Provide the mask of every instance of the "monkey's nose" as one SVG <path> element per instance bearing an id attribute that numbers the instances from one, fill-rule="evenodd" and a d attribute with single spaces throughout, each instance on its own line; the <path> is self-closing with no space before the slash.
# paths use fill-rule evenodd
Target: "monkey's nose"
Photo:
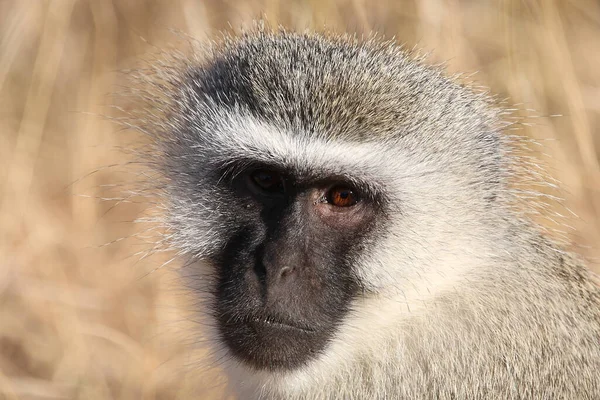
<path id="1" fill-rule="evenodd" d="M 300 254 L 296 251 L 290 251 L 288 243 L 270 243 L 265 246 L 264 251 L 260 260 L 264 268 L 264 276 L 267 286 L 279 286 L 290 282 L 299 273 L 296 267 L 300 261 Z"/>

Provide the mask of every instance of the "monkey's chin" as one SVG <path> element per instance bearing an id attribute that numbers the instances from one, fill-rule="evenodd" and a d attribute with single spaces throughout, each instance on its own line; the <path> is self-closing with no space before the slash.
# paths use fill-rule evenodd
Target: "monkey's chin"
<path id="1" fill-rule="evenodd" d="M 222 338 L 235 358 L 251 368 L 258 370 L 281 371 L 292 370 L 300 367 L 316 357 L 323 350 L 329 339 L 329 333 L 321 328 L 315 327 L 303 322 L 284 320 L 270 316 L 254 316 L 220 324 Z"/>

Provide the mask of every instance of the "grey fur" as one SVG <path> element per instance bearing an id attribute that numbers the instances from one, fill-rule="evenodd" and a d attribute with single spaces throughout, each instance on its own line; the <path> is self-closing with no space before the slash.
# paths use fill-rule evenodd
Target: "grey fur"
<path id="1" fill-rule="evenodd" d="M 600 399 L 600 291 L 579 259 L 563 251 L 517 208 L 521 195 L 510 184 L 523 174 L 521 160 L 514 152 L 514 139 L 504 133 L 503 110 L 496 107 L 491 97 L 461 85 L 393 43 L 309 33 L 270 32 L 259 28 L 239 37 L 228 37 L 189 56 L 172 56 L 167 63 L 156 63 L 141 74 L 137 92 L 144 105 L 132 123 L 153 138 L 153 149 L 147 160 L 162 175 L 167 242 L 194 262 L 187 272 L 200 297 L 211 304 L 212 275 L 208 258 L 220 250 L 235 225 L 236 210 L 221 202 L 219 189 L 210 185 L 209 175 L 236 158 L 256 158 L 309 174 L 348 172 L 364 177 L 386 195 L 391 222 L 373 239 L 368 251 L 357 258 L 355 272 L 366 289 L 339 335 L 320 359 L 296 372 L 253 371 L 233 361 L 226 351 L 217 351 L 233 390 L 245 398 L 318 399 L 381 399 L 386 398 L 439 399 Z M 331 162 L 330 154 L 340 155 L 344 162 Z M 358 153 L 347 156 L 346 145 Z"/>

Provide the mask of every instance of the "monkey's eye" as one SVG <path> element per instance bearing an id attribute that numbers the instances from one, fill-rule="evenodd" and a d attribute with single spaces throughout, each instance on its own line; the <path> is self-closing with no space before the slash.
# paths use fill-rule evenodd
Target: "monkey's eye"
<path id="1" fill-rule="evenodd" d="M 356 204 L 359 200 L 358 196 L 351 188 L 343 186 L 336 186 L 330 190 L 327 194 L 327 202 L 337 207 L 350 207 Z"/>
<path id="2" fill-rule="evenodd" d="M 283 193 L 284 189 L 284 182 L 283 178 L 281 174 L 275 171 L 265 170 L 258 170 L 253 172 L 250 176 L 251 180 L 257 187 L 266 192 L 271 193 Z"/>

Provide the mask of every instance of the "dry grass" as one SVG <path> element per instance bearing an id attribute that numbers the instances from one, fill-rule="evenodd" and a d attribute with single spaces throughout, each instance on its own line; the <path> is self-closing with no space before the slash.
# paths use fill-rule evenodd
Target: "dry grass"
<path id="1" fill-rule="evenodd" d="M 0 0 L 0 322 L 0 398 L 69 399 L 189 398 L 205 385 L 183 371 L 186 364 L 198 362 L 181 343 L 201 340 L 174 328 L 186 317 L 180 311 L 183 297 L 169 268 L 146 274 L 169 258 L 166 254 L 139 260 L 150 247 L 142 238 L 119 241 L 141 230 L 130 222 L 141 215 L 144 205 L 97 199 L 111 192 L 110 185 L 136 178 L 129 167 L 101 168 L 126 159 L 117 149 L 139 140 L 95 115 L 105 113 L 117 84 L 115 70 L 132 66 L 135 59 L 149 50 L 149 44 L 161 46 L 174 39 L 168 28 L 181 30 L 201 39 L 231 25 L 235 27 L 261 16 L 293 28 L 322 27 L 361 34 L 374 30 L 409 44 L 433 50 L 432 61 L 449 60 L 449 71 L 479 71 L 475 79 L 524 109 L 535 109 L 540 117 L 528 119 L 534 126 L 524 126 L 522 133 L 543 141 L 553 175 L 565 185 L 565 205 L 579 215 L 567 236 L 590 259 L 600 254 L 593 248 L 600 238 L 600 4 L 596 1 L 555 1 L 364 0 L 249 1 L 187 0 Z"/>

